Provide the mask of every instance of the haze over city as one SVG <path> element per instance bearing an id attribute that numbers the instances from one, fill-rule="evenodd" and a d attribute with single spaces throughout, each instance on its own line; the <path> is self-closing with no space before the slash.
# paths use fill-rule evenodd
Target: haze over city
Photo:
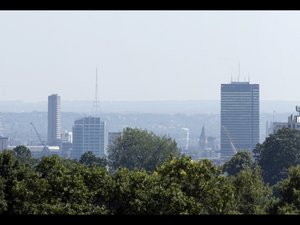
<path id="1" fill-rule="evenodd" d="M 220 83 L 229 83 L 231 79 L 243 81 L 250 78 L 250 82 L 260 84 L 260 97 L 261 101 L 270 100 L 297 101 L 300 97 L 300 93 L 293 91 L 298 89 L 300 71 L 298 54 L 300 33 L 300 12 L 294 11 L 128 11 L 0 11 L 0 18 L 0 72 L 1 76 L 0 91 L 0 101 L 21 100 L 27 102 L 46 101 L 46 97 L 51 93 L 59 93 L 63 100 L 93 100 L 94 94 L 96 65 L 98 68 L 100 101 L 137 101 L 160 100 L 220 100 Z"/>

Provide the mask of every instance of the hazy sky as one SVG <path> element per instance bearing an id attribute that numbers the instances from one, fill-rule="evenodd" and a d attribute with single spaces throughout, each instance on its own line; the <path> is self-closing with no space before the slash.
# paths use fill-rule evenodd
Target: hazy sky
<path id="1" fill-rule="evenodd" d="M 238 75 L 238 63 L 240 62 L 240 81 L 250 78 L 250 83 L 260 83 L 261 100 L 300 100 L 300 11 L 155 11 L 0 11 L 0 100 L 23 100 L 29 102 L 46 101 L 49 94 L 57 93 L 65 100 L 93 100 L 94 96 L 96 65 L 98 65 L 99 93 L 101 100 L 109 101 L 120 100 L 220 100 L 220 83 L 229 83 L 232 77 L 236 79 Z"/>

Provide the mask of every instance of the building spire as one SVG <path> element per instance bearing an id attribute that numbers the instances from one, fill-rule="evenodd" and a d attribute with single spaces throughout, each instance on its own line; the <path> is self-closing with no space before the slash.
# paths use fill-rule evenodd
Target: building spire
<path id="1" fill-rule="evenodd" d="M 95 116 L 98 116 L 99 114 L 100 109 L 99 111 L 99 105 L 98 90 L 98 79 L 97 68 L 97 64 L 96 66 L 96 76 L 95 89 L 94 104 L 94 112 Z"/>

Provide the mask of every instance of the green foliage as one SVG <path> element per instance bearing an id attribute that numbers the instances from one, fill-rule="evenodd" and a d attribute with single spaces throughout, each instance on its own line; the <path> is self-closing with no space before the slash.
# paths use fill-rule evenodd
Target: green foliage
<path id="1" fill-rule="evenodd" d="M 221 171 L 208 160 L 192 161 L 190 157 L 182 157 L 178 159 L 173 159 L 163 164 L 157 171 L 167 185 L 177 184 L 183 192 L 186 195 L 193 198 L 197 204 L 197 210 L 192 213 L 194 214 L 225 214 L 232 213 L 233 195 L 233 189 L 232 185 L 227 177 L 221 176 Z"/>
<path id="2" fill-rule="evenodd" d="M 179 158 L 173 157 L 162 163 L 153 171 L 147 171 L 143 169 L 136 169 L 120 168 L 113 173 L 109 173 L 106 169 L 94 163 L 80 163 L 75 160 L 67 160 L 56 156 L 44 157 L 37 162 L 28 161 L 37 165 L 28 166 L 28 162 L 19 159 L 25 151 L 16 151 L 4 151 L 0 153 L 0 214 L 21 215 L 55 215 L 59 214 L 68 215 L 106 214 L 121 215 L 127 214 L 176 215 L 223 214 L 261 214 L 265 213 L 270 204 L 271 195 L 270 188 L 264 185 L 258 168 L 242 170 L 234 176 L 222 176 L 222 170 L 207 160 L 194 161 L 189 157 L 183 156 Z M 297 190 L 298 186 L 297 180 L 299 173 L 291 173 L 293 188 L 288 189 L 288 180 L 286 183 L 282 196 L 291 196 L 290 198 L 284 197 L 283 203 L 275 207 L 277 213 L 293 213 L 298 212 L 298 193 L 290 190 Z"/>
<path id="3" fill-rule="evenodd" d="M 23 145 L 19 146 L 18 146 L 13 149 L 14 152 L 18 159 L 19 158 L 29 158 L 31 157 L 31 153 L 29 149 L 25 146 L 21 146 Z"/>
<path id="4" fill-rule="evenodd" d="M 0 214 L 3 214 L 7 209 L 7 203 L 5 197 L 5 190 L 4 181 L 2 177 L 0 177 Z"/>
<path id="5" fill-rule="evenodd" d="M 121 167 L 128 168 L 129 170 L 140 169 L 144 169 L 147 171 L 154 171 L 156 167 L 157 167 L 167 160 L 171 155 L 178 156 L 179 154 L 179 150 L 175 141 L 165 136 L 161 137 L 154 134 L 154 133 L 144 130 L 129 128 L 125 128 L 121 136 L 109 150 L 109 161 L 111 169 L 114 171 Z"/>
<path id="6" fill-rule="evenodd" d="M 111 211 L 112 209 L 113 214 L 128 214 L 132 215 L 134 214 L 138 215 L 142 214 L 157 215 L 172 215 L 189 214 L 197 211 L 197 204 L 195 200 L 184 193 L 178 184 L 174 183 L 170 185 L 163 180 L 157 173 L 149 174 L 145 170 L 139 171 L 138 170 L 130 171 L 124 168 L 117 171 L 114 176 L 116 185 Z"/>
<path id="7" fill-rule="evenodd" d="M 38 164 L 39 160 L 39 159 L 32 158 L 30 149 L 29 149 L 25 146 L 22 145 L 15 147 L 13 150 L 16 160 L 23 164 L 32 168 Z"/>
<path id="8" fill-rule="evenodd" d="M 272 202 L 272 189 L 264 184 L 259 167 L 257 166 L 253 169 L 247 168 L 241 171 L 235 176 L 231 177 L 234 187 L 235 199 L 235 203 L 236 211 L 243 214 L 266 214 Z"/>
<path id="9" fill-rule="evenodd" d="M 253 168 L 254 164 L 254 162 L 252 159 L 251 153 L 248 151 L 241 151 L 237 153 L 232 157 L 232 158 L 223 165 L 223 172 L 227 172 L 229 176 L 230 175 L 235 175 L 241 171 L 246 169 L 250 169 Z"/>
<path id="10" fill-rule="evenodd" d="M 88 188 L 90 196 L 90 202 L 95 206 L 102 209 L 106 210 L 100 213 L 102 214 L 105 212 L 106 215 L 108 213 L 108 209 L 114 197 L 113 195 L 113 191 L 115 188 L 115 184 L 114 180 L 110 174 L 103 168 L 94 165 L 89 168 L 87 168 L 83 166 L 79 166 L 76 168 L 81 175 L 82 175 L 85 186 Z"/>
<path id="11" fill-rule="evenodd" d="M 265 140 L 263 144 L 258 144 L 254 150 L 256 160 L 260 166 L 262 170 L 262 174 L 264 181 L 272 185 L 276 183 L 281 180 L 286 178 L 288 174 L 288 168 L 295 165 L 300 164 L 300 131 L 288 128 L 284 128 L 277 131 L 277 133 L 271 135 Z"/>
<path id="12" fill-rule="evenodd" d="M 79 161 L 81 163 L 85 165 L 90 167 L 91 166 L 94 164 L 97 166 L 102 167 L 106 167 L 107 165 L 107 160 L 105 158 L 101 158 L 97 157 L 92 153 L 94 152 L 89 151 L 87 152 L 85 152 L 81 157 Z"/>
<path id="13" fill-rule="evenodd" d="M 149 198 L 149 194 L 148 191 L 152 189 L 154 184 L 151 179 L 151 175 L 149 175 L 144 171 L 136 171 L 138 170 L 130 171 L 125 168 L 118 170 L 114 176 L 115 184 L 116 182 L 116 187 L 114 190 L 114 198 L 112 204 L 112 210 L 113 214 L 147 214 L 147 206 Z"/>
<path id="14" fill-rule="evenodd" d="M 300 167 L 299 165 L 295 167 L 292 167 L 289 169 L 288 178 L 280 182 L 279 185 L 280 194 L 279 201 L 274 206 L 272 210 L 272 213 L 277 214 L 299 214 L 300 212 Z"/>
<path id="15" fill-rule="evenodd" d="M 56 156 L 50 157 L 44 157 L 41 161 L 37 166 L 36 169 L 49 185 L 47 192 L 44 196 L 44 203 L 43 210 L 40 214 L 89 214 L 95 212 L 90 202 L 91 197 L 88 189 L 84 182 L 84 178 L 83 177 L 78 169 L 70 170 L 64 167 L 60 158 Z M 97 211 L 101 212 L 102 209 L 95 207 Z"/>

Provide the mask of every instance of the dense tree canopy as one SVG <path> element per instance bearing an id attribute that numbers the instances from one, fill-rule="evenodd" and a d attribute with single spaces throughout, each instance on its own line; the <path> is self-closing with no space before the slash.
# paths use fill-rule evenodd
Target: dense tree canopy
<path id="1" fill-rule="evenodd" d="M 263 178 L 262 180 L 260 169 L 257 165 L 254 169 L 247 168 L 236 174 L 236 176 L 231 177 L 234 186 L 235 202 L 236 212 L 243 214 L 266 214 L 269 208 L 272 203 L 272 189 L 264 184 Z"/>
<path id="2" fill-rule="evenodd" d="M 229 174 L 230 175 L 235 175 L 241 171 L 242 170 L 249 169 L 253 168 L 254 164 L 251 154 L 249 151 L 241 151 L 237 153 L 232 157 L 232 158 L 223 165 L 223 172 L 225 172 Z"/>
<path id="3" fill-rule="evenodd" d="M 122 167 L 127 168 L 130 170 L 137 169 L 144 169 L 147 171 L 154 171 L 155 168 L 160 165 L 165 161 L 172 156 L 178 156 L 180 152 L 175 141 L 170 138 L 165 136 L 161 137 L 154 134 L 145 130 L 129 128 L 123 129 L 123 131 L 121 136 L 109 150 L 109 163 L 112 170 L 115 170 Z"/>
<path id="4" fill-rule="evenodd" d="M 94 153 L 90 151 L 86 152 L 81 156 L 81 157 L 79 161 L 81 163 L 85 165 L 90 167 L 91 166 L 94 164 L 97 166 L 104 167 L 108 166 L 107 165 L 107 160 L 104 158 L 96 157 Z"/>
<path id="5" fill-rule="evenodd" d="M 105 167 L 97 162 L 98 158 L 90 153 L 85 154 L 80 161 L 65 159 L 55 156 L 49 156 L 33 161 L 27 149 L 21 145 L 13 150 L 7 150 L 0 152 L 0 214 L 17 215 L 54 215 L 59 214 L 100 215 L 104 214 L 121 215 L 142 215 L 146 214 L 155 215 L 193 215 L 212 214 L 216 215 L 225 214 L 300 214 L 300 166 L 290 168 L 287 178 L 273 186 L 273 190 L 278 192 L 276 198 L 269 185 L 264 183 L 259 165 L 253 163 L 249 153 L 238 152 L 224 167 L 217 166 L 208 160 L 194 160 L 186 156 L 165 156 L 164 160 L 151 167 L 147 163 L 140 167 L 134 166 L 127 168 L 121 164 L 112 171 L 107 171 Z M 125 140 L 118 139 L 120 146 L 132 146 L 127 149 L 140 149 L 135 146 L 143 146 L 154 154 L 156 147 L 152 139 L 159 140 L 164 149 L 171 146 L 178 150 L 172 140 L 161 138 L 147 132 L 133 129 L 127 131 Z M 265 143 L 256 147 L 256 156 L 259 162 L 263 162 L 266 153 L 264 147 L 269 146 Z M 274 139 L 288 142 L 290 137 L 295 138 L 294 134 L 284 130 L 285 134 Z M 289 155 L 285 151 L 281 156 Z M 272 139 L 267 141 L 276 142 Z M 228 174 L 223 172 L 224 168 Z M 134 136 L 129 138 L 130 134 Z"/>
<path id="6" fill-rule="evenodd" d="M 233 212 L 233 187 L 228 178 L 221 175 L 221 170 L 214 165 L 208 160 L 193 161 L 190 157 L 184 156 L 178 159 L 173 159 L 161 165 L 157 172 L 167 186 L 171 186 L 174 184 L 178 185 L 183 193 L 191 199 L 194 201 L 193 209 L 188 213 L 203 214 L 227 214 Z"/>
<path id="7" fill-rule="evenodd" d="M 254 150 L 255 155 L 256 159 L 262 170 L 262 175 L 265 181 L 272 185 L 276 183 L 281 180 L 286 178 L 288 174 L 288 168 L 295 165 L 300 164 L 300 131 L 288 128 L 284 128 L 277 131 L 277 133 L 273 134 L 266 138 L 262 144 L 258 144 Z"/>
<path id="8" fill-rule="evenodd" d="M 300 214 L 300 167 L 299 165 L 295 167 L 292 167 L 289 169 L 288 178 L 284 180 L 279 183 L 279 189 L 280 193 L 279 200 L 274 206 L 271 212 L 277 214 Z"/>

